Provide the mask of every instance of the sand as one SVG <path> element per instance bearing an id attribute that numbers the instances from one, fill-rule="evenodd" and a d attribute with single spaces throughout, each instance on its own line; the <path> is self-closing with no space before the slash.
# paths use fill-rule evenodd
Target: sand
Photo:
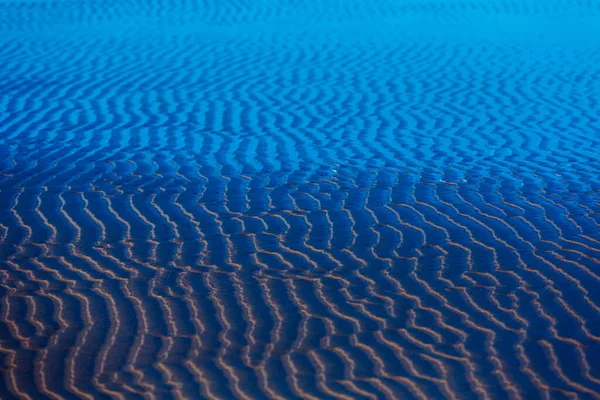
<path id="1" fill-rule="evenodd" d="M 0 399 L 193 399 L 197 398 L 410 399 L 600 399 L 600 7 L 592 1 L 323 0 L 201 1 L 0 1 Z"/>

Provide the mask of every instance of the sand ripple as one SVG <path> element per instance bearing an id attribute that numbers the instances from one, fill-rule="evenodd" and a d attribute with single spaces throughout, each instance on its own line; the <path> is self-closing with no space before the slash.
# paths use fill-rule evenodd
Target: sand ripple
<path id="1" fill-rule="evenodd" d="M 588 1 L 323 1 L 150 1 L 127 0 L 122 2 L 0 1 L 0 399 L 307 398 L 600 399 L 600 144 L 599 127 L 600 59 L 598 5 Z"/>

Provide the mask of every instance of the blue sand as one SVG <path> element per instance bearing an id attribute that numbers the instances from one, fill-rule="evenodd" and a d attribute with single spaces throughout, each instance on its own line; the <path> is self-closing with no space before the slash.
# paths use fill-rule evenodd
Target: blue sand
<path id="1" fill-rule="evenodd" d="M 93 1 L 0 0 L 0 399 L 263 399 L 599 399 L 600 387 L 600 3 L 582 0 L 476 0 L 166 1 Z"/>

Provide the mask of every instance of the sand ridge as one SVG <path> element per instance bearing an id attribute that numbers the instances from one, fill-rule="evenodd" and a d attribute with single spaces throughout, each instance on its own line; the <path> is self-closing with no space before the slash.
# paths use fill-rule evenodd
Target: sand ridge
<path id="1" fill-rule="evenodd" d="M 127 2 L 0 1 L 0 376 L 0 399 L 368 398 L 594 399 L 600 397 L 600 201 L 598 107 L 600 53 L 595 24 L 600 8 L 588 1 L 343 1 L 153 1 Z"/>

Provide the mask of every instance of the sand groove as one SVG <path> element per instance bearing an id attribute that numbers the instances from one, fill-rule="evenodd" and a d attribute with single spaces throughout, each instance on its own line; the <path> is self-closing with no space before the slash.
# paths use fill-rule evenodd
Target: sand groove
<path id="1" fill-rule="evenodd" d="M 0 1 L 0 399 L 151 399 L 228 398 L 321 399 L 437 398 L 522 399 L 600 399 L 600 132 L 599 5 L 589 0 L 408 1 L 404 0 L 295 2 L 272 0 L 110 2 Z"/>

